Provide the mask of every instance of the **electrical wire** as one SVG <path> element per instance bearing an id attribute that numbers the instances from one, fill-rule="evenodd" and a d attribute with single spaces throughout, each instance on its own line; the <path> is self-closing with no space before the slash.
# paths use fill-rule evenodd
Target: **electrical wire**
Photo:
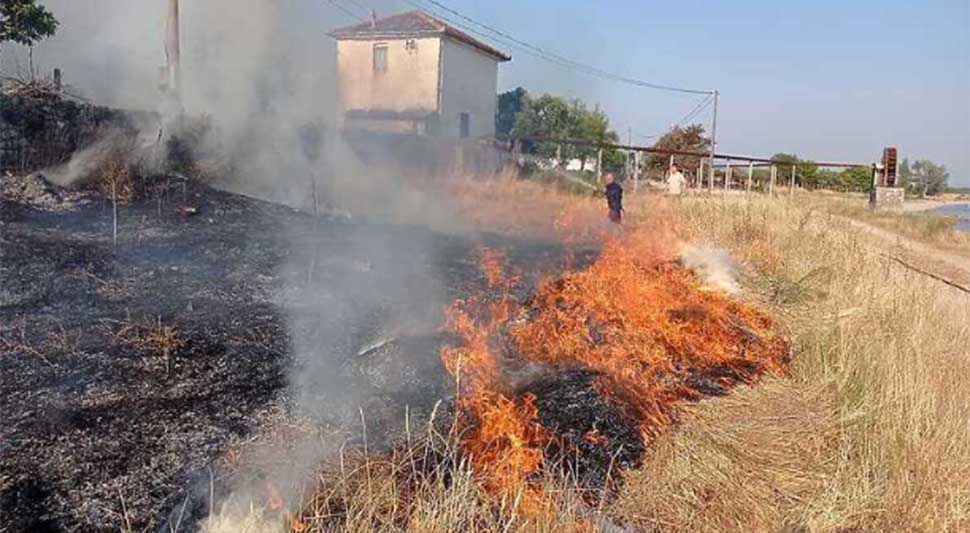
<path id="1" fill-rule="evenodd" d="M 364 20 L 368 17 L 362 16 L 354 12 L 348 8 L 342 5 L 337 3 L 336 0 L 328 0 L 327 3 L 336 8 L 356 21 Z"/>
<path id="2" fill-rule="evenodd" d="M 712 94 L 711 90 L 701 90 L 654 83 L 641 80 L 606 71 L 597 67 L 579 62 L 549 51 L 521 40 L 507 33 L 465 15 L 447 6 L 436 0 L 424 0 L 424 1 L 487 31 L 521 47 L 531 51 L 539 57 L 560 65 L 580 71 L 587 74 L 637 86 L 658 90 L 691 94 Z M 420 9 L 428 9 L 427 7 L 413 0 L 401 0 Z M 469 31 L 474 31 L 464 25 L 451 21 L 447 21 Z M 439 13 L 434 13 L 440 17 L 445 18 Z M 479 31 L 474 32 L 481 35 Z"/>
<path id="3" fill-rule="evenodd" d="M 682 118 L 665 131 L 656 133 L 649 135 L 645 135 L 634 132 L 634 136 L 643 140 L 649 140 L 659 138 L 673 130 L 683 125 L 708 107 L 713 99 L 713 95 L 709 95 L 703 99 Z"/>

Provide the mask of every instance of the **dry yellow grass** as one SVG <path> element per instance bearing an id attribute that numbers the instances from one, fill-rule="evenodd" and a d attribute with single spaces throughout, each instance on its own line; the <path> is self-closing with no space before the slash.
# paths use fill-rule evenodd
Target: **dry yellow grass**
<path id="1" fill-rule="evenodd" d="M 805 503 L 821 492 L 835 478 L 836 464 L 830 452 L 837 440 L 837 420 L 832 391 L 823 386 L 796 386 L 787 380 L 773 379 L 755 386 L 740 388 L 725 398 L 703 402 L 685 409 L 680 430 L 657 443 L 641 469 L 626 474 L 625 487 L 609 511 L 639 529 L 670 531 L 778 531 L 781 525 L 793 526 L 804 522 Z"/>
<path id="2" fill-rule="evenodd" d="M 725 495 L 716 510 L 691 508 L 694 530 L 723 530 L 723 520 L 732 516 L 761 517 L 749 530 L 770 531 L 792 524 L 810 531 L 963 531 L 970 527 L 970 386 L 964 378 L 970 371 L 970 321 L 966 319 L 970 301 L 965 294 L 920 275 L 899 270 L 866 244 L 863 238 L 827 216 L 787 202 L 758 199 L 745 203 L 728 203 L 713 199 L 696 199 L 682 205 L 690 237 L 721 243 L 754 267 L 748 284 L 789 323 L 796 350 L 791 386 L 791 395 L 815 395 L 818 386 L 828 393 L 837 425 L 833 440 L 815 462 L 806 462 L 801 474 L 806 477 L 823 476 L 824 481 L 792 503 L 780 505 L 773 499 L 758 498 L 759 483 L 745 483 Z M 700 463 L 716 459 L 717 447 L 696 439 L 683 438 L 684 433 L 734 434 L 744 448 L 758 448 L 758 440 L 732 427 L 731 417 L 689 418 L 681 434 L 672 437 L 676 457 L 692 452 Z M 655 457 L 651 462 L 657 487 L 684 474 L 678 464 Z M 751 413 L 772 405 L 769 386 L 730 401 L 746 400 Z M 768 479 L 782 467 L 770 455 L 748 467 Z M 794 431 L 816 433 L 813 410 L 805 409 L 802 421 L 789 422 Z M 767 418 L 761 426 L 764 432 L 776 431 L 783 421 Z M 745 465 L 740 458 L 724 464 L 729 471 Z"/>
<path id="3" fill-rule="evenodd" d="M 827 193 L 799 193 L 799 200 L 816 209 L 830 213 L 849 217 L 904 236 L 937 245 L 951 251 L 960 252 L 970 257 L 970 233 L 959 231 L 954 226 L 955 218 L 928 212 L 899 212 L 888 210 L 873 210 L 868 207 L 866 199 L 860 196 L 850 196 Z"/>
<path id="4" fill-rule="evenodd" d="M 498 180 L 487 182 L 471 180 L 457 181 L 449 184 L 448 191 L 458 217 L 476 228 L 503 234 L 561 240 L 575 244 L 598 239 L 604 231 L 610 231 L 613 225 L 608 221 L 606 202 L 602 196 L 569 194 L 536 182 L 504 176 Z M 628 194 L 624 201 L 625 209 L 631 213 L 649 211 L 658 201 L 658 197 L 647 195 L 632 196 Z"/>

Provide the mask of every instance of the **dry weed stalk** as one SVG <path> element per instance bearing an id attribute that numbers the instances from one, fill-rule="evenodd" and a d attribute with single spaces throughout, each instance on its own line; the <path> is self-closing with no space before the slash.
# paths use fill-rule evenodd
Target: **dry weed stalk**
<path id="1" fill-rule="evenodd" d="M 43 328 L 43 339 L 37 342 L 32 341 L 28 333 L 26 320 L 21 319 L 4 326 L 0 326 L 0 351 L 5 352 L 26 354 L 40 359 L 50 366 L 55 366 L 49 356 L 61 356 L 76 353 L 78 348 L 79 339 L 77 333 L 69 333 L 60 321 L 53 321 Z"/>
<path id="2" fill-rule="evenodd" d="M 93 273 L 87 268 L 83 267 L 79 267 L 74 269 L 69 270 L 66 275 L 70 278 L 92 282 L 95 286 L 95 291 L 98 296 L 106 300 L 113 301 L 121 300 L 128 296 L 130 289 L 129 284 L 122 280 L 106 280 L 99 277 Z"/>
<path id="3" fill-rule="evenodd" d="M 339 457 L 333 462 L 323 466 L 316 476 L 297 491 L 296 500 L 291 506 L 280 505 L 275 489 L 267 492 L 261 499 L 227 502 L 212 516 L 200 523 L 206 533 L 273 533 L 293 532 L 297 533 L 399 531 L 444 532 L 458 531 L 487 532 L 580 531 L 585 532 L 601 530 L 598 525 L 610 523 L 605 516 L 587 506 L 565 473 L 550 475 L 543 480 L 544 489 L 555 497 L 547 506 L 526 517 L 521 511 L 522 494 L 512 494 L 497 500 L 462 452 L 457 435 L 439 432 L 433 416 L 424 429 L 413 432 L 407 419 L 404 444 L 388 452 L 379 454 L 366 454 L 341 447 Z"/>
<path id="4" fill-rule="evenodd" d="M 119 203 L 129 203 L 134 197 L 134 182 L 130 171 L 128 162 L 123 154 L 118 151 L 114 151 L 103 160 L 97 171 L 97 187 L 107 197 Z"/>
<path id="5" fill-rule="evenodd" d="M 166 365 L 166 372 L 170 369 L 171 358 L 186 344 L 179 334 L 178 329 L 173 325 L 164 325 L 160 316 L 158 319 L 140 322 L 134 321 L 103 321 L 111 334 L 116 340 L 130 347 L 137 349 L 147 355 L 162 358 Z M 111 328 L 111 323 L 119 325 L 116 331 Z"/>

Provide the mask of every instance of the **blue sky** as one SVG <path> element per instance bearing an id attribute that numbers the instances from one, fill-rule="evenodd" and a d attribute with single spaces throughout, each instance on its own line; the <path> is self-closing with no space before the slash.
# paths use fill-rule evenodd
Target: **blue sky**
<path id="1" fill-rule="evenodd" d="M 898 146 L 901 157 L 928 159 L 944 164 L 951 171 L 951 184 L 970 186 L 970 2 L 963 0 L 900 1 L 896 0 L 793 1 L 737 0 L 730 2 L 691 1 L 669 2 L 622 0 L 591 2 L 572 0 L 491 1 L 439 0 L 441 3 L 538 46 L 585 63 L 647 81 L 707 89 L 716 87 L 721 93 L 718 132 L 720 151 L 767 155 L 782 151 L 820 160 L 874 161 L 886 145 Z M 510 49 L 514 60 L 500 67 L 499 90 L 522 86 L 533 92 L 547 92 L 579 98 L 602 105 L 625 140 L 629 127 L 635 136 L 659 133 L 688 113 L 700 97 L 664 93 L 592 78 Z M 414 7 L 402 0 L 338 0 L 353 10 L 373 5 L 381 15 Z M 333 17 L 348 17 L 329 6 Z M 697 117 L 709 123 L 709 112 Z"/>

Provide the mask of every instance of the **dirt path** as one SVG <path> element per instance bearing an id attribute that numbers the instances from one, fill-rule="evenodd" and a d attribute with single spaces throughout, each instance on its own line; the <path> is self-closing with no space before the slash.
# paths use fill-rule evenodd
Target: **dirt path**
<path id="1" fill-rule="evenodd" d="M 923 271 L 924 273 L 959 286 L 970 292 L 970 258 L 957 252 L 941 249 L 930 244 L 918 241 L 855 219 L 833 215 L 872 237 L 871 243 L 890 257 L 912 269 Z"/>

